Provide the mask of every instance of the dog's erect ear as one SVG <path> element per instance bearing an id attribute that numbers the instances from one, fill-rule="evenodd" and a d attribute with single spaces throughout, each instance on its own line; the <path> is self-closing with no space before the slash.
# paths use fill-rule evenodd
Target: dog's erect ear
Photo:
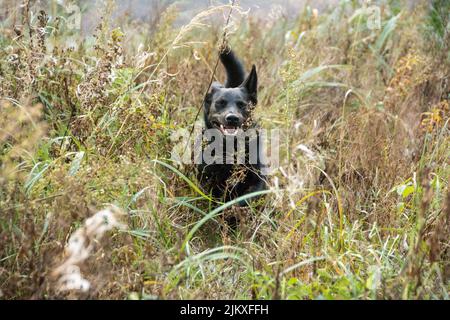
<path id="1" fill-rule="evenodd" d="M 253 65 L 251 70 L 249 74 L 240 87 L 245 88 L 249 96 L 252 103 L 255 104 L 257 103 L 257 74 L 255 65 Z"/>

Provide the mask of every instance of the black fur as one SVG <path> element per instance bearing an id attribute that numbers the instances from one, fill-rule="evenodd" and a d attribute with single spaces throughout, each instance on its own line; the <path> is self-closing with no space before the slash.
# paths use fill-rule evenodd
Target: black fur
<path id="1" fill-rule="evenodd" d="M 218 83 L 213 84 L 204 104 L 204 118 L 206 129 L 215 129 L 220 131 L 224 145 L 227 140 L 234 144 L 235 150 L 237 150 L 236 133 L 248 129 L 248 125 L 251 115 L 251 111 L 257 102 L 257 77 L 256 68 L 254 64 L 247 78 L 242 64 L 231 50 L 221 54 L 220 59 L 226 70 L 227 78 L 225 86 Z M 199 181 L 215 197 L 224 201 L 228 201 L 252 192 L 266 189 L 265 176 L 260 172 L 263 167 L 262 160 L 262 150 L 259 144 L 259 134 L 246 140 L 245 147 L 245 164 L 225 164 L 225 147 L 222 155 L 214 155 L 224 160 L 223 164 L 215 163 L 207 165 L 204 161 L 197 167 Z M 249 163 L 249 145 L 253 138 L 258 144 L 257 161 L 254 165 Z M 240 173 L 241 179 L 234 183 L 236 171 Z M 244 207 L 248 202 L 244 201 L 239 204 Z"/>

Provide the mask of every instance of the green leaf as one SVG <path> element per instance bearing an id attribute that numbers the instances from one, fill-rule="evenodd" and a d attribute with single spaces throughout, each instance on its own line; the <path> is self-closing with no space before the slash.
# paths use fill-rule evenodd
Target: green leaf
<path id="1" fill-rule="evenodd" d="M 220 206 L 210 212 L 199 221 L 195 224 L 186 237 L 181 247 L 180 253 L 182 252 L 186 246 L 186 245 L 200 227 L 209 220 L 214 218 L 220 214 L 224 210 L 227 208 L 239 203 L 239 202 L 255 197 L 265 194 L 271 193 L 271 190 L 263 190 L 244 195 L 237 198 L 231 201 L 227 202 Z"/>
<path id="2" fill-rule="evenodd" d="M 26 182 L 24 186 L 26 194 L 30 193 L 32 188 L 36 182 L 40 179 L 50 166 L 50 162 L 39 162 L 35 164 L 35 165 L 32 169 Z"/>
<path id="3" fill-rule="evenodd" d="M 401 14 L 398 14 L 390 19 L 386 24 L 382 32 L 378 38 L 374 46 L 375 51 L 379 53 L 380 53 L 382 48 L 386 42 L 389 37 L 395 29 L 397 25 L 397 20 L 399 19 L 400 15 Z"/>
<path id="4" fill-rule="evenodd" d="M 405 186 L 407 187 L 403 190 L 402 195 L 402 197 L 405 198 L 409 196 L 410 194 L 414 193 L 415 189 L 413 186 Z"/>
<path id="5" fill-rule="evenodd" d="M 340 70 L 350 70 L 352 66 L 346 65 L 325 65 L 310 69 L 303 73 L 293 84 L 298 84 L 298 82 L 304 82 L 309 79 L 315 75 L 320 73 L 325 70 L 333 69 Z"/>
<path id="6" fill-rule="evenodd" d="M 211 201 L 213 201 L 213 199 L 200 190 L 200 188 L 186 176 L 178 170 L 172 166 L 164 162 L 154 159 L 152 161 L 161 165 L 167 168 L 175 173 L 180 177 L 186 182 L 187 182 L 190 187 L 201 196 L 205 199 Z"/>

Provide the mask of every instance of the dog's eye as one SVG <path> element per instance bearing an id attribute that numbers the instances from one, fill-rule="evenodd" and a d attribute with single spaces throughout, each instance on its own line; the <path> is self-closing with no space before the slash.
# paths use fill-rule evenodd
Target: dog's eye
<path id="1" fill-rule="evenodd" d="M 220 101 L 216 101 L 215 104 L 217 108 L 221 108 L 225 107 L 226 103 L 226 101 L 222 100 L 218 100 Z"/>
<path id="2" fill-rule="evenodd" d="M 243 109 L 248 105 L 244 102 L 240 101 L 241 102 L 237 102 L 237 104 L 238 108 Z"/>

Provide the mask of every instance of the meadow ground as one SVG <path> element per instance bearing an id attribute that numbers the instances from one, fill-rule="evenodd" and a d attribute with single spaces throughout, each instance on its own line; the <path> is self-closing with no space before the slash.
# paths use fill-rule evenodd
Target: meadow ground
<path id="1" fill-rule="evenodd" d="M 450 141 L 449 136 L 450 2 L 444 0 L 418 1 L 413 7 L 400 0 L 374 1 L 371 8 L 356 1 L 341 0 L 337 6 L 321 12 L 308 5 L 294 19 L 286 18 L 281 7 L 275 7 L 263 18 L 235 6 L 225 35 L 228 42 L 249 68 L 254 62 L 259 74 L 259 102 L 254 115 L 263 128 L 280 131 L 279 165 L 270 177 L 270 191 L 248 209 L 236 209 L 232 203 L 214 204 L 197 183 L 192 165 L 181 165 L 170 160 L 175 141 L 170 136 L 177 129 L 191 130 L 214 68 L 229 6 L 217 5 L 200 12 L 186 25 L 176 27 L 177 5 L 164 7 L 149 22 L 132 20 L 126 13 L 113 19 L 114 1 L 105 1 L 101 21 L 92 36 L 79 34 L 76 17 L 60 5 L 47 6 L 39 2 L 25 0 L 19 9 L 14 1 L 2 1 L 0 29 L 0 299 L 78 298 L 113 299 L 448 299 L 450 290 Z M 234 213 L 242 218 L 235 233 L 224 227 L 223 217 Z M 224 73 L 220 65 L 215 78 L 223 82 Z"/>

